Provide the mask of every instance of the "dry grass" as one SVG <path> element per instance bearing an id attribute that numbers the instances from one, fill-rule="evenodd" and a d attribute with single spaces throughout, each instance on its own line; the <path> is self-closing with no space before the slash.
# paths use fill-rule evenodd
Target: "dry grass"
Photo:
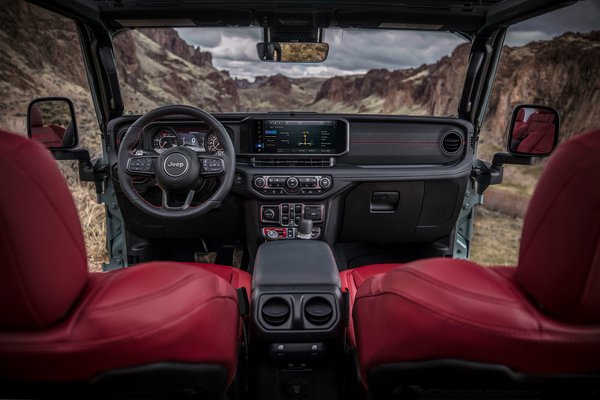
<path id="1" fill-rule="evenodd" d="M 85 242 L 88 259 L 88 270 L 98 272 L 102 270 L 102 263 L 107 262 L 108 256 L 106 246 L 105 212 L 104 205 L 96 203 L 95 189 L 93 183 L 81 182 L 78 175 L 78 166 L 77 162 L 62 161 L 57 161 L 58 166 L 66 180 L 71 192 L 75 205 L 77 209 Z M 6 118 L 0 121 L 0 128 L 26 136 L 26 118 Z"/>
<path id="2" fill-rule="evenodd" d="M 483 207 L 479 207 L 476 211 L 474 234 L 471 251 L 471 259 L 479 263 L 486 265 L 517 265 L 521 231 L 523 223 L 523 219 L 518 217 L 512 217 L 503 213 L 489 210 Z"/>

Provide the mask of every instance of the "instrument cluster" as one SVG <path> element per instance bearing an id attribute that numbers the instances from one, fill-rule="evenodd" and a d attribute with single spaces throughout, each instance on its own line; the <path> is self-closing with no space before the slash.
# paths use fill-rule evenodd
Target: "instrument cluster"
<path id="1" fill-rule="evenodd" d="M 152 149 L 159 154 L 167 149 L 178 146 L 186 146 L 197 152 L 202 153 L 206 152 L 218 155 L 222 155 L 224 150 L 215 133 L 207 127 L 201 126 L 179 126 L 173 127 L 157 126 L 150 129 Z"/>

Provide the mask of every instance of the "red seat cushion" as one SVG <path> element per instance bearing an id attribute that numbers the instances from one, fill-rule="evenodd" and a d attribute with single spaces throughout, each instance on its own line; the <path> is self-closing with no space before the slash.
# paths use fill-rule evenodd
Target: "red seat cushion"
<path id="1" fill-rule="evenodd" d="M 251 290 L 251 282 L 252 278 L 250 274 L 244 271 L 228 266 L 221 265 L 215 264 L 209 264 L 191 263 L 224 279 L 232 285 L 236 289 L 243 287 L 246 288 L 247 294 L 250 298 Z"/>
<path id="2" fill-rule="evenodd" d="M 213 273 L 186 263 L 153 262 L 102 274 L 91 274 L 83 293 L 66 318 L 47 330 L 14 330 L 0 332 L 0 375 L 8 378 L 42 381 L 70 381 L 86 379 L 105 371 L 165 361 L 224 365 L 232 379 L 236 368 L 239 340 L 238 336 L 239 316 L 236 292 L 230 284 Z"/>
<path id="3" fill-rule="evenodd" d="M 403 264 L 373 264 L 367 266 L 346 270 L 340 272 L 340 280 L 342 288 L 342 292 L 348 290 L 350 298 L 350 311 L 349 326 L 347 332 L 348 343 L 354 348 L 356 345 L 354 330 L 352 312 L 357 289 L 364 281 L 378 274 L 385 273 L 402 265 Z"/>
<path id="4" fill-rule="evenodd" d="M 572 325 L 551 319 L 530 304 L 529 299 L 516 287 L 515 270 L 486 268 L 465 260 L 445 259 L 427 259 L 406 264 L 387 273 L 376 275 L 363 283 L 358 290 L 354 306 L 354 323 L 360 366 L 363 377 L 375 366 L 388 363 L 448 358 L 507 365 L 517 371 L 534 374 L 591 372 L 600 369 L 600 325 L 584 326 Z"/>

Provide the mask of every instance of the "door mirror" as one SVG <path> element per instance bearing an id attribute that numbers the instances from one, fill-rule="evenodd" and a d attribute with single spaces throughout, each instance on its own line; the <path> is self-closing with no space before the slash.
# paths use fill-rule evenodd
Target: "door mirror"
<path id="1" fill-rule="evenodd" d="M 259 42 L 257 45 L 258 56 L 261 61 L 272 62 L 295 63 L 319 63 L 323 62 L 327 59 L 329 48 L 328 43 L 298 42 Z"/>
<path id="2" fill-rule="evenodd" d="M 27 117 L 28 125 L 28 135 L 31 139 L 39 142 L 49 149 L 71 149 L 77 147 L 78 143 L 78 138 L 74 107 L 70 99 L 59 97 L 50 97 L 48 98 L 39 98 L 32 101 L 28 107 Z"/>
<path id="3" fill-rule="evenodd" d="M 509 130 L 508 143 L 508 151 L 512 154 L 516 155 L 535 156 L 547 156 L 551 153 L 558 143 L 559 128 L 559 115 L 557 111 L 550 107 L 535 105 L 518 105 L 513 111 Z"/>

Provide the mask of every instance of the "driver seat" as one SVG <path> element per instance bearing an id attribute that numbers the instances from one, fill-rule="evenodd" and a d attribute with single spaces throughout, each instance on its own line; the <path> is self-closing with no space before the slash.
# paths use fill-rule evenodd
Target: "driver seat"
<path id="1" fill-rule="evenodd" d="M 0 397 L 47 396 L 55 390 L 62 395 L 132 395 L 144 397 L 171 397 L 176 393 L 201 394 L 203 398 L 218 398 L 225 392 L 235 375 L 240 344 L 240 315 L 235 285 L 249 287 L 250 278 L 247 273 L 223 266 L 168 262 L 151 262 L 107 273 L 88 273 L 85 246 L 76 209 L 66 183 L 49 152 L 41 144 L 0 130 L 0 258 Z"/>

